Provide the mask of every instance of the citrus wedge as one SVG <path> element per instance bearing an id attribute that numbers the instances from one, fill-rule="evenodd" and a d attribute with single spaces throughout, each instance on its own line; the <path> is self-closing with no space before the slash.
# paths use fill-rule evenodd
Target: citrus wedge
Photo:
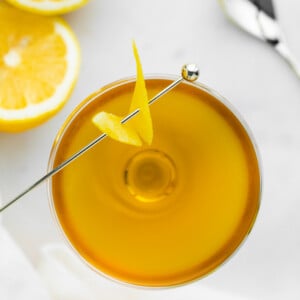
<path id="1" fill-rule="evenodd" d="M 75 10 L 84 5 L 89 1 L 87 0 L 6 0 L 6 1 L 15 6 L 21 9 L 31 12 L 46 15 L 56 15 L 66 13 Z"/>
<path id="2" fill-rule="evenodd" d="M 79 64 L 79 47 L 76 38 L 67 24 L 59 18 L 38 16 L 18 10 L 0 2 L 0 130 L 11 132 L 22 131 L 40 124 L 52 116 L 63 106 L 69 97 L 78 76 Z"/>
<path id="3" fill-rule="evenodd" d="M 92 121 L 101 131 L 117 141 L 137 146 L 141 146 L 143 141 L 149 145 L 152 143 L 153 133 L 152 121 L 149 107 L 146 87 L 141 64 L 135 43 L 133 41 L 133 51 L 136 63 L 137 78 L 133 95 L 132 101 L 130 106 L 129 113 L 139 109 L 139 113 L 133 117 L 126 124 L 121 124 L 122 118 L 111 113 L 101 112 L 95 115 Z"/>

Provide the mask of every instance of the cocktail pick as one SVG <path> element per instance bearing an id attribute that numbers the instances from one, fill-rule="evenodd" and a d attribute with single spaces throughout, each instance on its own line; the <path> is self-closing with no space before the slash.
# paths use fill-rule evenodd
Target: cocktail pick
<path id="1" fill-rule="evenodd" d="M 6 204 L 0 208 L 0 213 L 2 212 L 14 203 L 32 190 L 43 182 L 51 177 L 56 174 L 72 162 L 87 151 L 106 138 L 108 136 L 104 133 L 98 136 L 98 137 L 74 154 L 69 158 L 54 168 L 22 192 L 13 199 Z M 157 101 L 160 97 L 167 93 L 175 87 L 184 80 L 192 82 L 198 79 L 199 71 L 198 67 L 194 64 L 187 64 L 182 67 L 181 77 L 180 77 L 152 98 L 147 104 L 150 105 Z M 121 122 L 123 124 L 125 123 L 139 113 L 140 111 L 138 108 L 124 118 Z"/>

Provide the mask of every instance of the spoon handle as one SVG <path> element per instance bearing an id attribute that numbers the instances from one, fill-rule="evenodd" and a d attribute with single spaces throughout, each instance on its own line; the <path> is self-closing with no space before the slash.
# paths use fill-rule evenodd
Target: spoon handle
<path id="1" fill-rule="evenodd" d="M 281 55 L 294 71 L 300 79 L 300 64 L 297 60 L 293 55 L 287 46 L 284 42 L 281 41 L 274 47 L 278 54 L 279 53 Z"/>

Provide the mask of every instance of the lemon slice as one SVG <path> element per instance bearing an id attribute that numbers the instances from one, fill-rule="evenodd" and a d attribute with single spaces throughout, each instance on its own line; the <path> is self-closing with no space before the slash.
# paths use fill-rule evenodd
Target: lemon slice
<path id="1" fill-rule="evenodd" d="M 11 132 L 22 131 L 40 124 L 56 113 L 65 103 L 69 97 L 78 76 L 79 64 L 79 47 L 76 38 L 66 23 L 59 18 L 38 16 L 18 10 L 0 2 L 0 130 Z"/>
<path id="2" fill-rule="evenodd" d="M 66 13 L 75 10 L 84 5 L 89 1 L 87 0 L 6 0 L 6 1 L 15 6 L 22 9 L 32 12 L 45 15 L 54 15 Z"/>
<path id="3" fill-rule="evenodd" d="M 133 50 L 136 63 L 137 77 L 131 105 L 130 104 L 129 114 L 139 108 L 139 113 L 126 123 L 121 125 L 122 118 L 111 113 L 101 112 L 95 115 L 92 121 L 101 131 L 117 141 L 138 146 L 142 146 L 142 140 L 149 145 L 152 143 L 153 133 L 152 121 L 148 103 L 148 97 L 142 68 L 137 49 L 135 44 L 133 41 Z"/>

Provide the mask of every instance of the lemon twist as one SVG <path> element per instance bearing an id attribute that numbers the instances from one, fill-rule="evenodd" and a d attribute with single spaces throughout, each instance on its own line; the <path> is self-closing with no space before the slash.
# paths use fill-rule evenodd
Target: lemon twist
<path id="1" fill-rule="evenodd" d="M 93 122 L 101 131 L 109 136 L 113 139 L 121 142 L 137 146 L 141 146 L 143 142 L 149 145 L 152 143 L 153 135 L 153 129 L 151 116 L 148 101 L 148 97 L 141 63 L 136 45 L 133 41 L 133 51 L 136 63 L 136 69 L 137 75 L 135 87 L 132 100 L 129 111 L 131 113 L 139 108 L 139 113 L 135 116 L 127 123 L 121 124 L 123 117 L 117 116 L 113 114 L 105 112 L 100 112 L 93 117 Z"/>

